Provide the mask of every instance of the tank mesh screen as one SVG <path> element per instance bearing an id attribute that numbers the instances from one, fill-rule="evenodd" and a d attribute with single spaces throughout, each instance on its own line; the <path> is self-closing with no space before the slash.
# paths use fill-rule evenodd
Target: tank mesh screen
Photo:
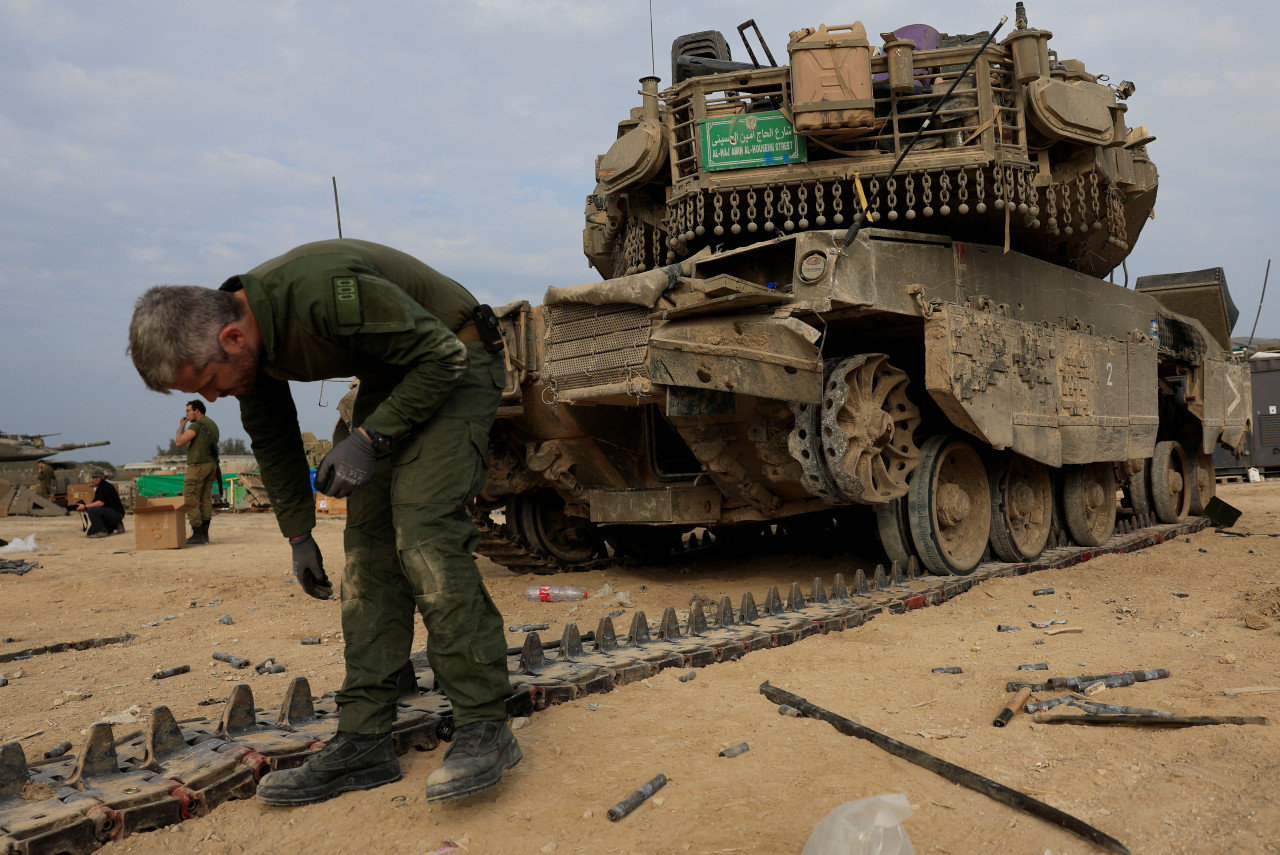
<path id="1" fill-rule="evenodd" d="M 1178 319 L 1158 310 L 1159 341 L 1161 348 L 1195 357 L 1189 360 L 1194 364 L 1199 364 L 1205 351 L 1205 342 L 1196 328 Z"/>
<path id="2" fill-rule="evenodd" d="M 563 390 L 587 388 L 623 382 L 633 377 L 647 377 L 646 360 L 651 323 L 648 317 L 651 310 L 644 307 L 622 304 L 599 306 L 576 304 L 547 306 L 550 329 L 547 341 L 547 358 L 542 371 L 544 380 Z"/>

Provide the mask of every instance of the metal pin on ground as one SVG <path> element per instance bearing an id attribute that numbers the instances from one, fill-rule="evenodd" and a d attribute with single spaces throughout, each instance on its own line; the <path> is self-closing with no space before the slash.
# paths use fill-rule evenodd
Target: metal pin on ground
<path id="1" fill-rule="evenodd" d="M 667 783 L 666 775 L 660 774 L 634 791 L 620 802 L 608 810 L 607 815 L 610 821 L 617 822 L 629 814 L 645 801 L 652 796 Z"/>
<path id="2" fill-rule="evenodd" d="M 60 757 L 72 749 L 72 743 L 68 741 L 60 744 L 51 749 L 44 754 L 45 759 L 50 759 Z"/>

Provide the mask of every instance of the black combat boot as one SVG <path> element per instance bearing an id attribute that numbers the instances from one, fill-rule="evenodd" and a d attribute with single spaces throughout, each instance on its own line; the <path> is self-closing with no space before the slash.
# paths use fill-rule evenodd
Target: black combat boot
<path id="1" fill-rule="evenodd" d="M 209 524 L 207 520 L 199 525 L 193 525 L 193 533 L 186 541 L 186 545 L 201 545 L 209 543 L 208 536 L 208 528 Z"/>
<path id="2" fill-rule="evenodd" d="M 390 734 L 366 735 L 339 731 L 327 745 L 309 758 L 300 768 L 274 771 L 263 777 L 257 789 L 257 800 L 270 805 L 301 805 L 322 801 L 347 791 L 369 789 L 399 780 L 401 773 Z"/>
<path id="3" fill-rule="evenodd" d="M 498 783 L 504 771 L 518 764 L 522 758 L 521 750 L 508 724 L 504 721 L 475 722 L 458 728 L 442 764 L 427 779 L 426 793 L 428 804 L 469 795 L 486 789 Z"/>

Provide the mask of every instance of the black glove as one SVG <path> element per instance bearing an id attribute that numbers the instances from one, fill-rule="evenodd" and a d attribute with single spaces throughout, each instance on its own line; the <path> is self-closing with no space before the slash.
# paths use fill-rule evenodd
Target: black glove
<path id="1" fill-rule="evenodd" d="M 336 445 L 325 455 L 317 469 L 315 483 L 317 490 L 326 495 L 338 498 L 346 498 L 372 480 L 377 456 L 372 443 L 361 429 L 356 429 L 350 436 Z"/>
<path id="2" fill-rule="evenodd" d="M 292 562 L 294 574 L 305 592 L 315 598 L 324 600 L 333 599 L 333 592 L 331 583 L 324 571 L 322 555 L 317 544 L 309 532 L 297 538 L 290 538 L 290 545 L 292 549 Z"/>

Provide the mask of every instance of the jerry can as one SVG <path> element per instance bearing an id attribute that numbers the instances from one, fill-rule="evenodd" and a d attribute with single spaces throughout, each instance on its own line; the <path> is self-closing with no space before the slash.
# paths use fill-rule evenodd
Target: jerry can
<path id="1" fill-rule="evenodd" d="M 864 26 L 860 21 L 849 25 L 800 29 L 790 34 L 788 49 L 791 65 L 791 107 L 797 132 L 822 134 L 845 139 L 857 137 L 870 131 L 874 124 L 874 106 L 870 63 L 871 53 Z"/>

